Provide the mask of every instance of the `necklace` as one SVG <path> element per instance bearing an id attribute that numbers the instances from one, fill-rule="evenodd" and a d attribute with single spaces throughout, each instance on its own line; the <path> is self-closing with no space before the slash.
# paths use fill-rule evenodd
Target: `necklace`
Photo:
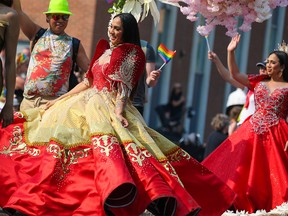
<path id="1" fill-rule="evenodd" d="M 112 50 L 111 49 L 107 49 L 106 51 L 105 49 L 104 55 L 107 56 L 111 56 L 112 52 Z"/>
<path id="2" fill-rule="evenodd" d="M 110 44 L 110 49 L 105 50 L 104 54 L 106 55 L 104 56 L 111 56 L 113 50 L 119 46 L 120 44 L 114 46 Z"/>

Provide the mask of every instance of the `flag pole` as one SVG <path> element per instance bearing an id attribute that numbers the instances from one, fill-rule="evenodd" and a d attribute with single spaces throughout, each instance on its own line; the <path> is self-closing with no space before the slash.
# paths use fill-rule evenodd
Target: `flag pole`
<path id="1" fill-rule="evenodd" d="M 208 49 L 209 53 L 211 51 L 208 39 L 208 35 L 205 36 L 205 37 Z"/>
<path id="2" fill-rule="evenodd" d="M 166 64 L 166 62 L 164 62 L 158 70 L 161 70 Z"/>

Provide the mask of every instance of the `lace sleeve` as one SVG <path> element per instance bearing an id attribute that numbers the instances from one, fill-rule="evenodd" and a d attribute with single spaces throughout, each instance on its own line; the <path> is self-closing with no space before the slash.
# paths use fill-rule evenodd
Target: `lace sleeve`
<path id="1" fill-rule="evenodd" d="M 118 92 L 117 90 L 116 102 L 115 109 L 115 113 L 122 114 L 126 106 L 127 101 L 131 93 L 131 90 L 124 84 L 120 82 L 118 82 L 117 85 L 118 85 L 117 88 Z"/>
<path id="2" fill-rule="evenodd" d="M 86 85 L 86 86 L 91 87 L 92 84 L 90 83 L 93 81 L 89 81 L 92 79 L 89 79 L 89 78 L 85 76 L 82 82 Z"/>

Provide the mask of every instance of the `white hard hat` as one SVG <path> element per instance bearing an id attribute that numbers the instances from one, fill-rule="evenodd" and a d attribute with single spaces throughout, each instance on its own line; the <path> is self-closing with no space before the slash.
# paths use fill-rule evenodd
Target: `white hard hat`
<path id="1" fill-rule="evenodd" d="M 242 89 L 238 88 L 237 89 L 229 94 L 226 106 L 227 107 L 234 105 L 244 105 L 246 100 L 246 95 L 244 91 Z"/>
<path id="2" fill-rule="evenodd" d="M 227 110 L 233 106 L 243 106 L 245 103 L 246 99 L 246 95 L 244 91 L 242 89 L 238 88 L 237 89 L 229 94 L 226 106 L 226 112 L 227 114 Z"/>

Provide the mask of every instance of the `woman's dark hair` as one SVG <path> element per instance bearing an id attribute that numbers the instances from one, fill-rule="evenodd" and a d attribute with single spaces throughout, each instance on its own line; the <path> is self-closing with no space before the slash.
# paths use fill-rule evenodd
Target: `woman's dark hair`
<path id="1" fill-rule="evenodd" d="M 280 65 L 280 66 L 284 66 L 283 71 L 283 77 L 284 81 L 288 82 L 288 54 L 286 52 L 277 50 L 272 52 L 268 55 L 271 56 L 269 55 L 274 54 L 278 57 Z"/>
<path id="2" fill-rule="evenodd" d="M 122 34 L 123 42 L 126 43 L 131 43 L 137 45 L 141 47 L 140 42 L 140 36 L 138 26 L 138 24 L 135 18 L 132 14 L 128 13 L 122 13 L 117 15 L 113 18 L 119 17 L 122 23 L 123 31 L 123 36 Z"/>
<path id="3" fill-rule="evenodd" d="M 115 16 L 114 17 L 114 18 L 119 17 L 121 21 L 123 29 L 122 39 L 124 43 L 129 43 L 140 46 L 141 48 L 140 40 L 140 36 L 138 26 L 138 24 L 135 18 L 132 14 L 128 13 L 122 13 Z M 138 84 L 138 82 L 135 87 L 132 90 L 130 97 L 131 100 L 133 100 L 134 96 L 135 96 Z"/>
<path id="4" fill-rule="evenodd" d="M 11 7 L 13 3 L 13 0 L 0 0 L 0 3 L 6 5 L 6 6 Z"/>

